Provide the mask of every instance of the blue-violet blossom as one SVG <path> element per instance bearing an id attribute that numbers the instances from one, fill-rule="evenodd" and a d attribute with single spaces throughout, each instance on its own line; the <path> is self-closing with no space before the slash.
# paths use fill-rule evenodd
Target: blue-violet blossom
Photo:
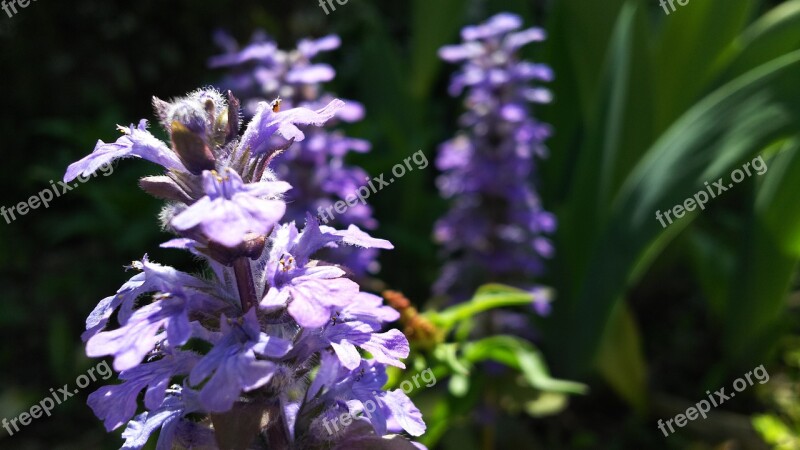
<path id="1" fill-rule="evenodd" d="M 331 35 L 316 39 L 301 39 L 294 50 L 285 51 L 263 33 L 257 33 L 248 45 L 241 49 L 232 37 L 223 32 L 217 32 L 216 39 L 225 52 L 210 59 L 209 64 L 212 68 L 226 68 L 228 72 L 219 85 L 242 98 L 245 115 L 255 114 L 259 103 L 267 99 L 280 98 L 274 107 L 302 107 L 317 109 L 330 102 L 333 97 L 321 85 L 334 79 L 336 72 L 330 65 L 312 61 L 318 54 L 337 49 L 340 45 L 339 36 Z M 290 183 L 294 188 L 286 194 L 287 206 L 286 219 L 301 222 L 309 211 L 316 212 L 324 224 L 345 226 L 354 225 L 373 230 L 377 225 L 370 206 L 359 202 L 338 214 L 326 213 L 338 201 L 343 201 L 370 179 L 362 168 L 345 164 L 345 157 L 349 152 L 366 153 L 372 148 L 368 141 L 347 136 L 339 130 L 304 127 L 305 140 L 277 156 L 271 166 L 279 178 Z M 376 249 L 352 247 L 324 254 L 328 260 L 346 265 L 359 279 L 378 270 Z M 358 103 L 348 100 L 345 106 L 337 111 L 331 123 L 338 121 L 352 123 L 360 121 L 364 116 L 364 107 Z"/>
<path id="2" fill-rule="evenodd" d="M 125 426 L 123 450 L 141 449 L 153 433 L 160 430 L 156 448 L 293 449 L 328 449 L 367 445 L 371 448 L 420 448 L 401 434 L 419 436 L 426 430 L 419 411 L 401 390 L 384 391 L 386 365 L 401 367 L 410 350 L 405 336 L 397 330 L 382 331 L 387 323 L 397 320 L 400 313 L 384 305 L 380 297 L 361 291 L 343 268 L 316 257 L 323 248 L 331 254 L 349 246 L 373 249 L 392 249 L 390 242 L 372 237 L 352 224 L 344 231 L 322 225 L 311 215 L 306 216 L 303 230 L 282 219 L 287 207 L 283 195 L 291 185 L 277 179 L 269 165 L 275 155 L 291 144 L 307 138 L 302 129 L 331 120 L 345 105 L 335 98 L 315 109 L 301 107 L 281 111 L 264 101 L 240 138 L 240 103 L 229 91 L 226 96 L 212 89 L 202 89 L 170 102 L 154 99 L 155 110 L 170 139 L 165 144 L 148 132 L 146 120 L 119 130 L 124 134 L 113 143 L 98 142 L 94 152 L 69 167 L 64 178 L 67 182 L 118 158 L 137 157 L 162 165 L 167 172 L 140 180 L 142 190 L 168 202 L 160 215 L 163 227 L 179 236 L 161 247 L 184 249 L 203 259 L 211 269 L 208 277 L 197 276 L 152 262 L 146 255 L 129 267 L 138 272 L 114 294 L 102 300 L 88 318 L 83 336 L 89 357 L 111 356 L 122 383 L 101 388 L 89 396 L 88 403 L 109 431 Z M 324 418 L 346 412 L 356 419 L 351 426 L 328 431 Z M 375 414 L 364 414 L 363 405 L 368 390 L 381 406 Z M 144 390 L 144 412 L 137 415 L 139 396 Z M 358 349 L 371 353 L 367 360 Z"/>
<path id="3" fill-rule="evenodd" d="M 550 126 L 533 118 L 531 104 L 548 103 L 551 97 L 549 91 L 530 83 L 553 80 L 553 72 L 548 66 L 519 60 L 517 53 L 520 47 L 545 38 L 545 32 L 537 27 L 519 31 L 523 21 L 516 15 L 502 12 L 480 25 L 466 27 L 460 32 L 464 43 L 442 47 L 438 53 L 444 61 L 462 64 L 450 82 L 449 93 L 455 97 L 465 92 L 466 112 L 459 118 L 462 129 L 457 136 L 441 145 L 436 162 L 437 168 L 443 172 L 436 182 L 441 195 L 451 201 L 451 210 L 435 224 L 434 237 L 449 258 L 434 288 L 435 293 L 459 299 L 471 294 L 478 285 L 487 282 L 502 282 L 524 286 L 543 271 L 543 259 L 553 255 L 552 245 L 545 235 L 556 230 L 555 216 L 544 210 L 539 197 L 531 185 L 538 159 L 547 155 L 544 142 L 551 134 Z"/>

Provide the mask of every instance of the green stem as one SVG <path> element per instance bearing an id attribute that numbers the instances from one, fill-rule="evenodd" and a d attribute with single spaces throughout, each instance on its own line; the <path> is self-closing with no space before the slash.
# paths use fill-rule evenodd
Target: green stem
<path id="1" fill-rule="evenodd" d="M 489 298 L 479 301 L 473 301 L 454 306 L 442 312 L 429 317 L 431 321 L 447 332 L 457 323 L 482 312 L 498 308 L 506 307 L 531 305 L 534 300 L 534 295 L 527 293 L 500 294 L 495 298 Z"/>

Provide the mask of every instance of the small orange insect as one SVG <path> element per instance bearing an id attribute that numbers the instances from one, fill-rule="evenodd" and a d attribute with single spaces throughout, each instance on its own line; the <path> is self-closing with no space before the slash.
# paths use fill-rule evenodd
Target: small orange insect
<path id="1" fill-rule="evenodd" d="M 278 97 L 271 103 L 272 109 L 274 113 L 280 112 L 281 108 L 282 99 L 279 97 Z"/>

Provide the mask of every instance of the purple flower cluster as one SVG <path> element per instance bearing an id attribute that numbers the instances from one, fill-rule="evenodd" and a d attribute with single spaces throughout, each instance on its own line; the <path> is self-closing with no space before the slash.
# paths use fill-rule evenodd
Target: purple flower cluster
<path id="1" fill-rule="evenodd" d="M 443 60 L 463 64 L 451 80 L 449 91 L 453 97 L 466 92 L 465 104 L 467 109 L 460 119 L 462 130 L 457 136 L 441 145 L 436 162 L 437 168 L 443 172 L 436 182 L 441 195 L 452 200 L 451 210 L 436 223 L 434 235 L 450 258 L 433 290 L 438 294 L 448 294 L 457 299 L 468 295 L 481 283 L 495 281 L 524 285 L 543 271 L 543 259 L 552 256 L 553 246 L 544 235 L 556 230 L 555 216 L 544 210 L 537 194 L 531 185 L 535 172 L 537 158 L 546 157 L 547 150 L 543 143 L 551 134 L 550 127 L 532 117 L 532 104 L 547 103 L 552 98 L 548 90 L 530 85 L 535 81 L 551 81 L 554 75 L 548 66 L 519 60 L 517 53 L 521 46 L 546 38 L 543 29 L 533 28 L 518 31 L 523 23 L 517 15 L 500 13 L 481 25 L 465 27 L 461 33 L 463 44 L 442 47 L 438 53 Z"/>
<path id="2" fill-rule="evenodd" d="M 322 84 L 335 78 L 335 70 L 327 64 L 312 62 L 319 53 L 334 50 L 340 46 L 340 39 L 333 34 L 316 40 L 302 39 L 293 51 L 281 51 L 275 42 L 262 33 L 257 33 L 249 45 L 240 49 L 235 40 L 221 31 L 215 38 L 226 53 L 211 58 L 209 65 L 213 68 L 226 68 L 229 72 L 220 84 L 224 89 L 229 89 L 242 99 L 245 113 L 251 115 L 260 101 L 278 97 L 282 105 L 289 108 L 302 107 L 317 109 L 330 102 L 334 98 L 322 88 Z M 345 165 L 345 157 L 349 152 L 366 153 L 372 148 L 369 142 L 347 136 L 340 131 L 306 127 L 302 129 L 308 138 L 276 157 L 272 166 L 279 178 L 290 183 L 294 188 L 286 195 L 287 203 L 286 217 L 291 220 L 303 221 L 308 211 L 322 211 L 353 193 L 369 179 L 363 168 Z M 353 248 L 328 256 L 331 260 L 345 264 L 359 277 L 378 270 L 377 250 Z M 364 204 L 356 204 L 337 216 L 332 224 L 345 226 L 354 225 L 373 230 L 377 225 L 370 207 Z M 358 103 L 348 100 L 345 106 L 335 113 L 334 121 L 357 122 L 364 118 L 364 107 Z"/>
<path id="3" fill-rule="evenodd" d="M 152 433 L 160 429 L 157 448 L 297 448 L 310 449 L 351 448 L 353 443 L 371 442 L 370 448 L 417 448 L 397 433 L 419 436 L 426 430 L 419 411 L 401 390 L 383 391 L 386 364 L 402 368 L 410 350 L 405 336 L 395 328 L 382 333 L 383 326 L 400 315 L 376 296 L 361 291 L 341 267 L 314 257 L 322 248 L 331 253 L 348 246 L 391 250 L 389 241 L 373 238 L 353 224 L 344 231 L 321 225 L 309 215 L 301 232 L 293 222 L 281 223 L 287 206 L 282 195 L 291 185 L 277 179 L 268 166 L 274 156 L 289 144 L 307 139 L 298 126 L 321 125 L 340 113 L 345 103 L 335 99 L 318 109 L 298 108 L 277 112 L 267 102 L 262 102 L 240 138 L 239 102 L 229 91 L 226 97 L 213 89 L 204 89 L 170 102 L 154 99 L 155 111 L 170 137 L 168 145 L 149 133 L 146 121 L 121 129 L 123 136 L 112 143 L 98 142 L 94 152 L 69 167 L 64 178 L 68 182 L 118 158 L 139 157 L 167 168 L 165 175 L 145 177 L 140 182 L 141 189 L 168 202 L 160 215 L 164 228 L 180 236 L 161 246 L 186 250 L 209 263 L 208 277 L 195 276 L 142 258 L 129 267 L 138 272 L 114 294 L 102 300 L 89 316 L 83 336 L 90 357 L 111 356 L 122 383 L 104 387 L 90 395 L 88 403 L 109 431 L 125 425 L 123 450 L 141 449 Z M 331 432 L 322 425 L 327 417 L 344 412 L 359 418 L 352 426 Z M 368 395 L 382 405 L 380 410 L 365 416 L 361 404 Z M 136 415 L 141 391 L 146 412 Z M 371 359 L 365 359 L 360 351 L 370 352 Z"/>

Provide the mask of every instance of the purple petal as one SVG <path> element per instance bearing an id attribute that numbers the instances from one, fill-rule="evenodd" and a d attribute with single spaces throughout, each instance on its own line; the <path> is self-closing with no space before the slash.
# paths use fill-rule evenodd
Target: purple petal
<path id="1" fill-rule="evenodd" d="M 407 432 L 413 436 L 420 436 L 426 431 L 426 427 L 419 410 L 402 390 L 397 389 L 393 391 L 387 391 L 383 400 L 385 405 L 391 412 L 391 417 Z"/>
<path id="2" fill-rule="evenodd" d="M 248 149 L 254 154 L 259 154 L 267 151 L 270 138 L 275 134 L 289 141 L 293 140 L 297 142 L 304 140 L 305 135 L 296 125 L 311 125 L 320 126 L 335 116 L 338 111 L 345 106 L 343 101 L 335 99 L 323 108 L 316 111 L 305 108 L 295 108 L 275 113 L 271 105 L 265 101 L 259 104 L 258 110 L 246 129 L 239 146 L 244 149 Z"/>
<path id="3" fill-rule="evenodd" d="M 342 242 L 347 244 L 354 245 L 365 248 L 393 249 L 394 247 L 389 241 L 372 237 L 355 225 L 350 225 L 347 230 L 339 230 L 326 226 L 321 226 L 320 228 L 324 233 L 328 233 L 340 237 Z"/>
<path id="4" fill-rule="evenodd" d="M 545 40 L 547 36 L 545 31 L 540 28 L 532 28 L 510 34 L 506 37 L 503 45 L 507 50 L 512 51 L 517 49 L 529 43 Z"/>
<path id="5" fill-rule="evenodd" d="M 314 299 L 300 298 L 295 298 L 289 305 L 287 309 L 289 313 L 297 322 L 301 326 L 308 328 L 319 328 L 326 324 L 330 319 L 331 313 L 330 309 L 322 305 Z"/>
<path id="6" fill-rule="evenodd" d="M 438 54 L 440 58 L 448 62 L 456 62 L 481 56 L 485 51 L 484 47 L 477 43 L 469 42 L 461 45 L 450 45 L 440 48 Z"/>
<path id="7" fill-rule="evenodd" d="M 288 72 L 286 76 L 286 81 L 289 83 L 295 83 L 310 84 L 328 82 L 335 78 L 335 70 L 330 66 L 326 64 L 313 64 L 308 66 L 295 68 Z"/>
<path id="8" fill-rule="evenodd" d="M 347 369 L 352 370 L 358 367 L 361 361 L 361 356 L 354 345 L 345 341 L 339 343 L 335 342 L 331 342 L 332 347 L 342 365 Z"/>
<path id="9" fill-rule="evenodd" d="M 114 368 L 119 371 L 130 369 L 140 364 L 145 355 L 150 352 L 163 337 L 159 332 L 161 328 L 165 327 L 170 338 L 170 345 L 182 345 L 189 339 L 189 328 L 186 316 L 186 303 L 184 299 L 179 297 L 170 297 L 145 306 L 136 311 L 125 326 L 116 330 L 99 333 L 87 341 L 86 348 L 87 357 L 99 357 L 109 355 L 114 355 Z"/>
<path id="10" fill-rule="evenodd" d="M 404 334 L 398 330 L 394 329 L 384 333 L 373 333 L 369 341 L 361 345 L 362 348 L 372 354 L 376 361 L 401 368 L 405 368 L 405 365 L 399 359 L 408 357 L 410 350 L 408 341 Z"/>
<path id="11" fill-rule="evenodd" d="M 90 175 L 103 165 L 119 158 L 132 157 L 142 158 L 161 165 L 167 169 L 173 169 L 185 172 L 186 170 L 176 154 L 164 143 L 151 134 L 146 129 L 147 121 L 143 119 L 138 126 L 131 125 L 129 129 L 123 129 L 124 135 L 114 143 L 98 142 L 93 152 L 82 159 L 70 165 L 65 173 L 64 181 L 68 182 L 81 175 L 85 177 Z"/>
<path id="12" fill-rule="evenodd" d="M 316 40 L 304 39 L 299 42 L 297 48 L 306 58 L 312 58 L 318 54 L 319 52 L 335 50 L 341 45 L 341 39 L 336 35 L 329 35 Z"/>

